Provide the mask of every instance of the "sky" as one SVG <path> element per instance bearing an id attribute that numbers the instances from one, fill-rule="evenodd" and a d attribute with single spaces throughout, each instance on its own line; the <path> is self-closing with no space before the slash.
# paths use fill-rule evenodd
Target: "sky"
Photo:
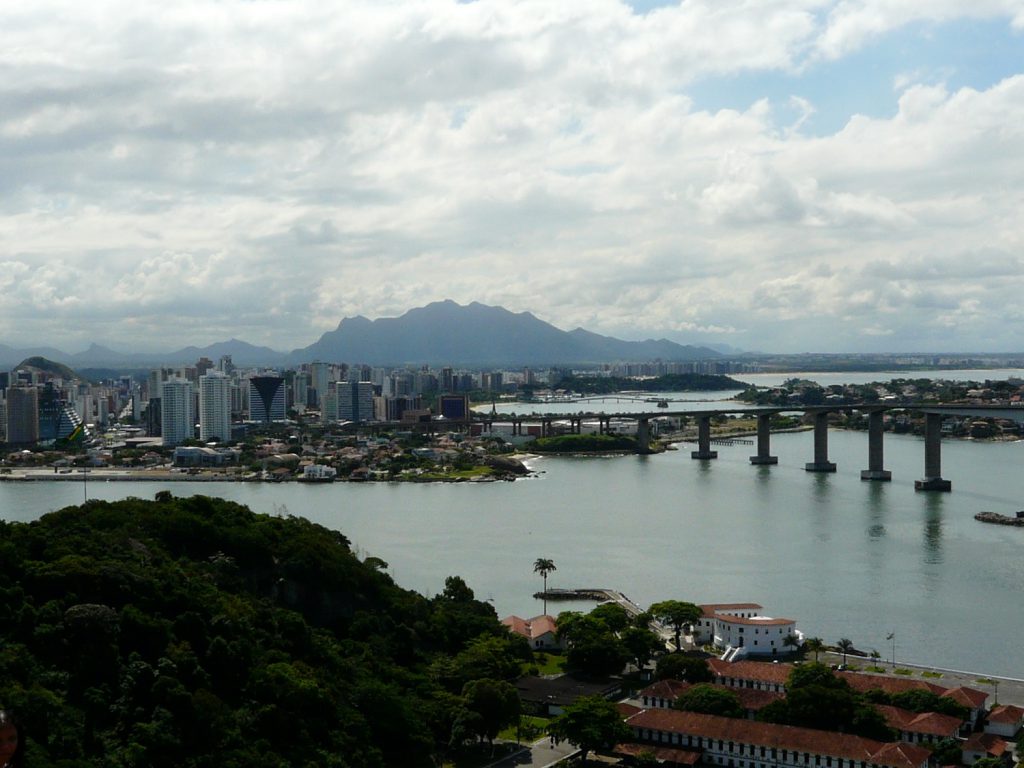
<path id="1" fill-rule="evenodd" d="M 347 316 L 390 317 L 435 300 L 475 301 L 527 312 L 566 330 L 578 327 L 626 339 L 660 338 L 770 352 L 1022 351 L 1024 311 L 1024 0 L 557 0 L 290 0 L 73 0 L 0 3 L 0 342 L 19 347 L 47 344 L 75 353 L 94 341 L 125 351 L 168 349 L 235 338 L 285 351 L 308 345 Z"/>

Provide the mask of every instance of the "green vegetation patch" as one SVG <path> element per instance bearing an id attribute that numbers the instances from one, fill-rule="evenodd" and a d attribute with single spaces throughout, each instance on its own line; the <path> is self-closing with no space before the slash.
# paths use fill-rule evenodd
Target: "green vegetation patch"
<path id="1" fill-rule="evenodd" d="M 0 522 L 0 676 L 4 706 L 16 710 L 24 720 L 29 766 L 215 768 L 307 766 L 358 768 L 387 765 L 429 768 L 457 757 L 519 717 L 519 700 L 511 681 L 531 654 L 526 640 L 506 631 L 489 604 L 478 600 L 460 577 L 448 577 L 443 593 L 429 599 L 396 586 L 380 558 L 357 559 L 344 535 L 299 517 L 258 515 L 239 504 L 203 496 L 177 498 L 162 490 L 155 501 L 90 502 L 51 513 L 31 523 Z"/>
<path id="2" fill-rule="evenodd" d="M 572 434 L 566 435 L 538 438 L 526 446 L 528 450 L 537 452 L 560 453 L 635 451 L 637 447 L 636 439 L 630 436 L 616 435 L 593 435 Z"/>
<path id="3" fill-rule="evenodd" d="M 922 672 L 922 676 L 928 678 L 942 678 L 943 674 L 939 672 L 930 670 L 926 670 Z"/>
<path id="4" fill-rule="evenodd" d="M 900 675 L 909 676 L 914 674 L 913 670 L 905 668 L 898 668 L 894 670 L 894 674 Z"/>

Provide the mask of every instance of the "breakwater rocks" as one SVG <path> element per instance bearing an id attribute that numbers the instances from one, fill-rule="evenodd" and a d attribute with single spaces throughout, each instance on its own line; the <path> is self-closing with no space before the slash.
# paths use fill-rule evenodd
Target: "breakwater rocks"
<path id="1" fill-rule="evenodd" d="M 992 512 L 984 511 L 974 515 L 975 519 L 982 522 L 1019 527 L 1024 527 L 1024 511 L 1018 511 L 1014 517 Z"/>

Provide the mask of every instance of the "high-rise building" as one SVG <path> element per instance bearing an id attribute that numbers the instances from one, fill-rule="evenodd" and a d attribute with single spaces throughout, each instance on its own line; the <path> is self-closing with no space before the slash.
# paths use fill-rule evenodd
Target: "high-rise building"
<path id="1" fill-rule="evenodd" d="M 441 394 L 438 399 L 438 409 L 439 415 L 447 419 L 459 421 L 469 420 L 470 416 L 469 397 L 464 394 Z"/>
<path id="2" fill-rule="evenodd" d="M 374 390 L 372 382 L 356 381 L 338 382 L 336 389 L 338 401 L 338 419 L 360 422 L 374 420 L 374 409 L 373 404 Z"/>
<path id="3" fill-rule="evenodd" d="M 61 392 L 48 383 L 38 394 L 38 440 L 46 442 L 55 441 L 69 437 L 82 424 L 82 420 L 78 413 L 66 401 Z"/>
<path id="4" fill-rule="evenodd" d="M 231 380 L 222 373 L 209 372 L 200 377 L 199 404 L 200 439 L 205 442 L 214 440 L 227 441 L 231 439 Z"/>
<path id="5" fill-rule="evenodd" d="M 192 386 L 189 381 L 175 378 L 165 381 L 161 386 L 161 429 L 164 447 L 172 447 L 180 444 L 186 440 L 194 438 L 194 423 Z"/>
<path id="6" fill-rule="evenodd" d="M 333 366 L 329 363 L 317 361 L 310 364 L 310 373 L 313 387 L 316 391 L 316 405 L 320 405 L 321 401 L 325 398 L 328 392 L 330 383 L 337 379 L 331 374 Z"/>
<path id="7" fill-rule="evenodd" d="M 286 403 L 285 378 L 278 376 L 258 376 L 249 378 L 249 420 L 260 422 L 267 422 L 283 420 L 287 418 Z"/>
<path id="8" fill-rule="evenodd" d="M 31 445 L 37 443 L 39 439 L 38 404 L 38 393 L 36 387 L 10 386 L 7 390 L 7 442 L 16 445 Z"/>

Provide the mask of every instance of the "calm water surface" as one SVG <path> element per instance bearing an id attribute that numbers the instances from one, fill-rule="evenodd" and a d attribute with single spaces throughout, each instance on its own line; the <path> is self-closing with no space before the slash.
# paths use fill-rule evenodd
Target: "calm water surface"
<path id="1" fill-rule="evenodd" d="M 393 484 L 89 483 L 90 498 L 151 497 L 165 487 L 177 495 L 206 493 L 239 501 L 260 512 L 302 515 L 346 534 L 361 554 L 383 557 L 399 584 L 429 594 L 441 591 L 446 575 L 461 574 L 481 598 L 492 599 L 499 614 L 535 615 L 541 607 L 531 596 L 542 584 L 531 568 L 536 557 L 550 557 L 557 565 L 549 586 L 606 586 L 620 589 L 642 605 L 668 597 L 698 601 L 757 601 L 772 615 L 795 618 L 803 631 L 831 642 L 847 636 L 859 647 L 891 655 L 887 634 L 896 632 L 898 659 L 1024 678 L 1023 530 L 977 523 L 972 514 L 983 509 L 1007 513 L 1024 507 L 1024 443 L 943 442 L 943 475 L 953 482 L 953 494 L 915 493 L 912 483 L 923 471 L 923 443 L 918 437 L 885 435 L 886 466 L 895 474 L 892 484 L 862 482 L 858 472 L 867 466 L 866 433 L 830 432 L 830 457 L 840 469 L 832 476 L 804 472 L 812 453 L 812 433 L 773 435 L 772 448 L 781 463 L 773 467 L 753 467 L 747 462 L 754 446 L 718 446 L 719 460 L 704 462 L 689 459 L 690 446 L 655 456 L 607 458 L 543 458 L 532 462 L 541 476 L 508 484 Z M 26 520 L 83 499 L 79 483 L 0 483 L 0 518 Z"/>

